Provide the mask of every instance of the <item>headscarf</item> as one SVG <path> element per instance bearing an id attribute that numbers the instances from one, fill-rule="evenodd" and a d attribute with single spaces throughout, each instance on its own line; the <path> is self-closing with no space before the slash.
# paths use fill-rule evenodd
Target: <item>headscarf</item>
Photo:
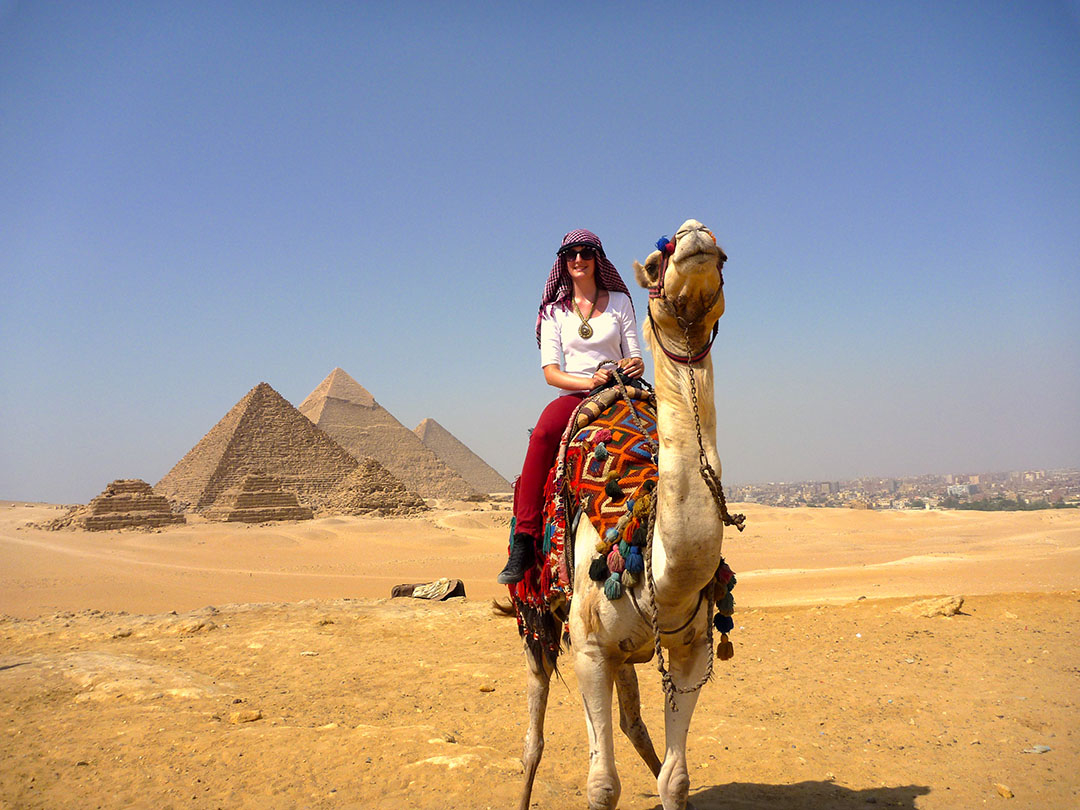
<path id="1" fill-rule="evenodd" d="M 539 347 L 541 319 L 546 307 L 567 300 L 573 293 L 573 283 L 567 268 L 566 258 L 562 251 L 567 247 L 579 245 L 591 247 L 596 253 L 595 269 L 598 286 L 609 291 L 621 292 L 630 297 L 629 291 L 616 268 L 606 256 L 601 242 L 595 234 L 587 230 L 579 229 L 571 231 L 565 235 L 545 285 L 536 323 L 536 338 Z M 631 307 L 633 311 L 632 298 Z"/>

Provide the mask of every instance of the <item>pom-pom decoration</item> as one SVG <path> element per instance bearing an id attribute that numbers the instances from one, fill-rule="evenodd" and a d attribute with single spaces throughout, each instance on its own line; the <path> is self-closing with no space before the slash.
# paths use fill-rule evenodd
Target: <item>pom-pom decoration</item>
<path id="1" fill-rule="evenodd" d="M 634 505 L 633 510 L 634 515 L 640 517 L 648 514 L 651 508 L 652 501 L 651 496 L 646 494 L 637 499 Z"/>
<path id="2" fill-rule="evenodd" d="M 618 480 L 615 478 L 610 478 L 605 485 L 605 494 L 607 494 L 609 498 L 616 500 L 620 499 L 625 495 L 619 484 Z"/>
<path id="3" fill-rule="evenodd" d="M 620 541 L 617 546 L 620 553 L 624 558 L 630 554 L 632 549 L 631 545 L 624 541 Z"/>
<path id="4" fill-rule="evenodd" d="M 725 634 L 731 631 L 734 627 L 734 623 L 732 617 L 717 613 L 714 617 L 714 627 L 720 632 Z"/>
<path id="5" fill-rule="evenodd" d="M 606 556 L 610 551 L 613 545 L 601 539 L 596 544 L 595 548 L 598 553 Z"/>
<path id="6" fill-rule="evenodd" d="M 613 574 L 604 582 L 604 593 L 608 599 L 614 601 L 621 597 L 623 592 L 621 581 L 618 574 Z"/>
<path id="7" fill-rule="evenodd" d="M 612 441 L 613 437 L 612 431 L 607 428 L 603 428 L 593 433 L 593 441 L 600 443 L 604 443 Z"/>
<path id="8" fill-rule="evenodd" d="M 662 236 L 656 243 L 656 249 L 670 256 L 674 251 L 675 247 L 674 243 L 665 236 Z"/>
<path id="9" fill-rule="evenodd" d="M 632 540 L 632 544 L 640 547 L 645 545 L 647 541 L 647 532 L 645 526 L 639 526 L 633 531 Z"/>
<path id="10" fill-rule="evenodd" d="M 621 575 L 620 579 L 624 588 L 633 588 L 640 582 L 638 575 L 630 571 L 624 570 Z"/>
<path id="11" fill-rule="evenodd" d="M 631 547 L 629 553 L 625 559 L 625 569 L 636 574 L 643 572 L 644 568 L 644 561 L 642 553 L 638 547 Z"/>
<path id="12" fill-rule="evenodd" d="M 619 537 L 619 533 L 615 527 L 609 527 L 605 532 L 604 538 L 606 542 L 614 544 L 613 543 L 617 542 Z"/>
<path id="13" fill-rule="evenodd" d="M 590 579 L 598 583 L 606 580 L 610 573 L 607 568 L 604 558 L 598 557 L 592 561 L 589 571 L 589 575 Z"/>
<path id="14" fill-rule="evenodd" d="M 651 493 L 655 490 L 656 484 L 655 480 L 651 479 L 647 479 L 642 485 L 644 489 L 647 493 Z"/>
<path id="15" fill-rule="evenodd" d="M 717 603 L 717 610 L 719 614 L 730 618 L 734 612 L 734 602 L 732 594 L 728 593 L 724 598 Z"/>
<path id="16" fill-rule="evenodd" d="M 602 442 L 595 446 L 593 453 L 594 458 L 599 461 L 603 461 L 607 459 L 609 454 L 606 445 Z"/>
<path id="17" fill-rule="evenodd" d="M 624 560 L 618 548 L 613 548 L 606 559 L 607 569 L 613 574 L 621 574 L 625 569 L 625 565 Z"/>

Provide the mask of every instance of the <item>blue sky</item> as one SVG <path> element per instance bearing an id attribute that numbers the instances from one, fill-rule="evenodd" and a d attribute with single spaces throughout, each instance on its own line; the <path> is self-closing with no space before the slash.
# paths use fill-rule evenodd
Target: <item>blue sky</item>
<path id="1" fill-rule="evenodd" d="M 432 416 L 510 478 L 521 464 L 527 432 L 547 397 L 532 331 L 539 294 L 562 234 L 580 226 L 596 231 L 631 286 L 631 262 L 690 216 L 709 224 L 731 257 L 725 270 L 727 306 L 715 352 L 720 449 L 729 483 L 1080 465 L 1080 4 L 1067 2 L 845 3 L 278 3 L 0 2 L 0 498 L 84 502 L 117 477 L 159 480 L 255 383 L 266 381 L 296 405 L 337 365 L 349 372 L 409 428 Z"/>

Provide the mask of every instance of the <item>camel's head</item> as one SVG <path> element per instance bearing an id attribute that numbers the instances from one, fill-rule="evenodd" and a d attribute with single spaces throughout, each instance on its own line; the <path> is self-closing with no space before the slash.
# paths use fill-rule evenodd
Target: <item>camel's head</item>
<path id="1" fill-rule="evenodd" d="M 685 329 L 689 331 L 692 346 L 696 349 L 707 341 L 710 332 L 724 311 L 724 305 L 722 269 L 727 257 L 710 230 L 696 220 L 690 218 L 679 228 L 671 242 L 650 254 L 644 265 L 634 261 L 635 276 L 639 284 L 649 290 L 649 314 L 654 328 L 663 332 L 664 343 L 682 349 L 685 345 Z M 674 339 L 668 344 L 669 337 Z"/>

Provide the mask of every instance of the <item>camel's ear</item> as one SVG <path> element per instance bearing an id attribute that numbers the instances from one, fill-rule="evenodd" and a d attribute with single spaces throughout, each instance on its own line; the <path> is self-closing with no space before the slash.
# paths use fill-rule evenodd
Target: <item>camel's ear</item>
<path id="1" fill-rule="evenodd" d="M 636 279 L 640 286 L 647 289 L 656 286 L 658 282 L 661 260 L 661 252 L 658 250 L 652 252 L 647 259 L 644 266 L 635 260 L 633 266 Z"/>

